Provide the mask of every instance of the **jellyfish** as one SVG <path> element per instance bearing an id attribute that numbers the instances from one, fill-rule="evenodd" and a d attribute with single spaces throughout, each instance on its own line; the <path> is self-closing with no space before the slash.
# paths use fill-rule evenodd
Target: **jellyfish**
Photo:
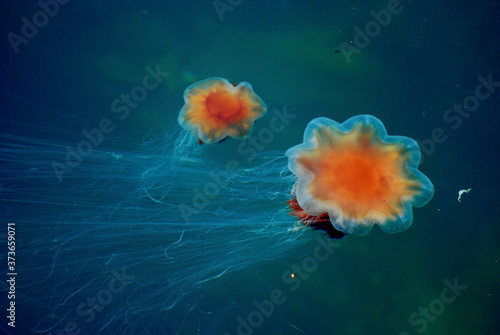
<path id="1" fill-rule="evenodd" d="M 247 82 L 242 82 L 238 84 L 234 84 L 223 78 L 212 77 L 195 83 L 188 87 L 184 93 L 185 104 L 181 110 L 178 119 L 179 124 L 186 130 L 195 134 L 199 144 L 205 143 L 209 144 L 222 141 L 228 137 L 236 139 L 244 139 L 248 137 L 255 121 L 265 115 L 267 108 L 264 102 L 254 93 L 251 85 Z"/>
<path id="2" fill-rule="evenodd" d="M 314 183 L 311 173 L 315 156 L 311 150 L 335 137 L 309 127 L 307 132 L 322 137 L 306 136 L 306 144 L 290 149 L 285 156 L 285 148 L 273 151 L 265 149 L 255 154 L 250 161 L 233 146 L 203 145 L 206 154 L 193 155 L 188 159 L 172 150 L 172 134 L 161 128 L 154 128 L 144 136 L 143 145 L 126 145 L 118 133 L 107 134 L 106 141 L 91 150 L 80 144 L 87 140 L 78 132 L 87 124 L 75 125 L 13 121 L 21 113 L 12 113 L 5 117 L 9 125 L 23 125 L 24 133 L 17 132 L 18 127 L 8 127 L 0 135 L 0 163 L 2 167 L 0 198 L 5 222 L 15 222 L 18 228 L 16 258 L 22 268 L 16 301 L 30 316 L 17 326 L 22 333 L 90 333 L 113 334 L 161 333 L 184 334 L 233 332 L 238 327 L 237 316 L 249 313 L 240 309 L 238 302 L 249 298 L 241 295 L 240 277 L 263 267 L 283 262 L 292 263 L 320 250 L 320 255 L 332 255 L 333 241 L 321 232 L 310 231 L 303 223 L 326 212 L 336 214 L 336 219 L 324 214 L 319 221 L 325 230 L 341 221 L 337 213 L 324 206 L 331 203 L 322 199 L 311 207 L 308 194 L 316 194 L 304 187 L 303 175 Z M 432 185 L 416 169 L 418 154 L 412 140 L 386 136 L 383 126 L 371 118 L 358 116 L 357 122 L 344 123 L 342 127 L 333 121 L 316 123 L 324 126 L 336 124 L 336 135 L 351 134 L 344 145 L 357 143 L 371 150 L 378 149 L 394 158 L 402 156 L 399 166 L 405 178 L 398 182 L 413 192 L 402 194 L 402 206 L 396 216 L 408 219 L 407 207 L 427 201 L 421 194 L 426 187 L 430 197 Z M 293 191 L 297 197 L 297 207 L 308 213 L 299 218 L 289 215 L 288 202 Z M 269 318 L 258 330 L 269 334 L 281 320 Z M 66 165 L 64 179 L 60 182 L 51 167 L 54 162 Z M 72 144 L 62 140 L 67 133 L 78 141 Z M 7 282 L 2 281 L 0 287 L 8 292 Z M 247 134 L 249 141 L 258 134 Z M 213 132 L 212 143 L 218 141 Z"/>
<path id="3" fill-rule="evenodd" d="M 341 124 L 330 119 L 322 117 L 312 120 L 305 130 L 303 143 L 289 149 L 286 154 L 289 158 L 289 168 L 298 178 L 293 199 L 288 202 L 294 214 L 306 225 L 310 224 L 313 228 L 326 230 L 330 237 L 339 238 L 345 234 L 364 235 L 370 232 L 374 224 L 378 224 L 384 232 L 393 233 L 404 231 L 412 224 L 413 218 L 412 207 L 421 207 L 428 203 L 433 196 L 434 188 L 429 179 L 417 169 L 421 155 L 417 143 L 412 139 L 401 136 L 389 136 L 380 120 L 370 115 L 359 115 L 350 118 Z"/>

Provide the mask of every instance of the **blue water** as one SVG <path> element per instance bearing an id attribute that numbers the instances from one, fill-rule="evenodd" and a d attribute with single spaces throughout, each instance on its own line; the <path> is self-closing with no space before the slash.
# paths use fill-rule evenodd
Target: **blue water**
<path id="1" fill-rule="evenodd" d="M 0 150 L 1 332 L 7 334 L 391 334 L 498 334 L 500 263 L 499 161 L 500 47 L 500 6 L 497 1 L 306 1 L 48 1 L 40 3 L 8 2 L 1 11 Z M 322 232 L 295 228 L 295 222 L 285 208 L 294 182 L 283 153 L 301 142 L 307 122 L 320 115 L 341 122 L 357 114 L 372 114 L 382 121 L 390 135 L 404 135 L 420 142 L 423 158 L 420 169 L 435 184 L 435 196 L 428 205 L 414 210 L 414 224 L 403 233 L 385 234 L 377 226 L 367 236 L 347 236 L 340 240 L 328 240 Z M 177 122 L 185 88 L 197 81 L 214 76 L 248 82 L 268 106 L 268 113 L 256 122 L 252 136 L 260 145 L 241 147 L 233 139 L 211 146 L 180 142 L 183 135 Z M 263 142 L 258 133 L 286 111 L 292 117 L 280 119 L 285 128 Z M 198 195 L 217 176 L 220 180 L 214 196 L 202 198 Z M 95 142 L 91 148 L 82 146 L 87 134 Z M 6 309 L 15 301 L 14 319 Z M 70 156 L 78 148 L 87 155 Z M 6 253 L 15 241 L 15 255 Z M 471 188 L 459 200 L 457 192 Z"/>

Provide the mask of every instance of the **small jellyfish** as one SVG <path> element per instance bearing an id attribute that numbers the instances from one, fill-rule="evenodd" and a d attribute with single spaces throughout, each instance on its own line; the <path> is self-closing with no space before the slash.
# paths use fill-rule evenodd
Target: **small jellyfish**
<path id="1" fill-rule="evenodd" d="M 242 82 L 237 85 L 230 83 L 227 79 L 213 77 L 197 82 L 188 87 L 184 93 L 185 104 L 180 113 L 178 120 L 179 124 L 185 129 L 194 133 L 197 137 L 200 144 L 205 143 L 209 144 L 222 141 L 228 136 L 237 139 L 244 139 L 250 134 L 254 122 L 265 114 L 267 110 L 265 103 L 254 93 L 251 85 L 246 82 Z"/>
<path id="2" fill-rule="evenodd" d="M 412 139 L 401 136 L 389 136 L 381 121 L 370 115 L 357 115 L 341 124 L 324 117 L 314 119 L 308 125 L 304 134 L 304 142 L 289 149 L 286 153 L 289 159 L 289 168 L 298 178 L 295 190 L 295 197 L 288 202 L 293 212 L 304 225 L 310 225 L 315 229 L 325 230 L 331 238 L 339 238 L 346 234 L 364 235 L 370 232 L 374 224 L 378 224 L 384 232 L 391 233 L 403 231 L 409 227 L 413 221 L 412 206 L 420 207 L 429 202 L 433 195 L 434 188 L 430 180 L 417 169 L 421 156 L 417 143 Z"/>

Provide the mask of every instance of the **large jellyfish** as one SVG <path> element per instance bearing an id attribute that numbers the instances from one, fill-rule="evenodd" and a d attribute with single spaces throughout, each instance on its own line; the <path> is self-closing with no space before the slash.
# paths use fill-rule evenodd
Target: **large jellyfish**
<path id="1" fill-rule="evenodd" d="M 310 221 L 313 225 L 324 224 L 325 220 L 329 221 L 340 234 L 332 237 L 342 237 L 343 233 L 362 235 L 369 233 L 375 223 L 384 231 L 390 233 L 400 232 L 408 228 L 413 222 L 412 206 L 420 207 L 429 202 L 433 195 L 434 188 L 430 180 L 417 169 L 420 161 L 420 149 L 414 140 L 401 136 L 389 136 L 380 120 L 370 115 L 357 115 L 340 124 L 325 117 L 315 119 L 309 123 L 304 134 L 304 143 L 289 149 L 286 153 L 289 158 L 289 168 L 298 178 L 296 189 L 296 200 L 289 203 L 296 215 L 306 224 Z"/>
<path id="2" fill-rule="evenodd" d="M 188 158 L 175 154 L 169 133 L 158 128 L 146 135 L 143 148 L 123 149 L 121 138 L 110 134 L 105 145 L 94 148 L 66 173 L 61 183 L 50 167 L 68 156 L 68 146 L 60 140 L 61 126 L 46 129 L 44 125 L 8 121 L 13 129 L 23 123 L 25 135 L 7 131 L 0 134 L 0 157 L 2 168 L 0 201 L 7 221 L 17 223 L 16 258 L 20 265 L 17 302 L 28 316 L 16 330 L 25 333 L 53 334 L 213 334 L 237 325 L 216 324 L 227 313 L 240 314 L 231 286 L 241 274 L 278 259 L 297 259 L 334 240 L 305 228 L 289 211 L 287 204 L 296 184 L 297 206 L 302 206 L 307 218 L 328 212 L 333 226 L 348 233 L 364 233 L 376 219 L 386 231 L 402 230 L 411 222 L 411 205 L 423 205 L 432 196 L 432 184 L 416 170 L 419 150 L 411 139 L 387 136 L 381 123 L 372 117 L 359 116 L 340 125 L 326 119 L 317 119 L 306 129 L 306 143 L 288 150 L 291 173 L 287 168 L 288 159 L 283 150 L 258 152 L 250 161 L 238 154 L 237 143 L 225 143 L 223 151 L 219 146 L 204 146 L 204 151 Z M 377 177 L 364 176 L 371 166 L 370 157 L 376 158 L 377 167 L 383 169 Z M 372 180 L 397 187 L 396 193 L 376 189 Z M 330 169 L 343 180 L 337 180 L 328 173 L 311 178 L 324 167 Z M 317 159 L 323 157 L 345 157 L 341 165 Z M 328 183 L 322 193 L 314 186 L 316 182 Z M 362 183 L 346 183 L 342 181 L 351 175 Z M 339 191 L 345 199 L 327 199 Z M 81 134 L 69 133 L 70 138 L 81 139 Z M 4 280 L 1 289 L 9 290 Z M 338 142 L 340 147 L 328 147 Z M 370 203 L 376 210 L 368 210 Z"/>

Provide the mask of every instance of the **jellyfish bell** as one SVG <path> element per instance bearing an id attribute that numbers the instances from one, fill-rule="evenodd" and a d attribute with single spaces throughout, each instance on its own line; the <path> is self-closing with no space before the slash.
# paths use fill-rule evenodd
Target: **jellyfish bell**
<path id="1" fill-rule="evenodd" d="M 305 224 L 315 223 L 319 217 L 324 224 L 326 214 L 336 230 L 347 234 L 364 235 L 370 232 L 374 224 L 378 224 L 384 232 L 393 233 L 405 231 L 413 222 L 412 206 L 420 207 L 429 202 L 435 190 L 431 182 L 418 168 L 421 156 L 419 147 L 414 140 L 401 136 L 389 136 L 380 120 L 370 115 L 357 115 L 341 124 L 324 117 L 314 119 L 308 125 L 304 134 L 304 142 L 289 149 L 286 153 L 289 159 L 289 168 L 298 178 L 295 192 L 297 204 L 289 203 L 293 212 Z"/>
<path id="2" fill-rule="evenodd" d="M 251 85 L 247 81 L 236 84 L 222 78 L 213 77 L 195 83 L 188 87 L 184 93 L 185 104 L 181 110 L 178 119 L 179 124 L 186 130 L 195 134 L 200 144 L 205 143 L 209 144 L 224 141 L 228 136 L 237 139 L 244 139 L 248 137 L 253 127 L 253 123 L 267 112 L 266 104 L 254 93 Z"/>

